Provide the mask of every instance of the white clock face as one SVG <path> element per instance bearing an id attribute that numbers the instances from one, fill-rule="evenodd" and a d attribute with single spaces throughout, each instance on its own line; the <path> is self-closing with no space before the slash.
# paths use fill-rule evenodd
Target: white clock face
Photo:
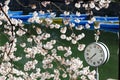
<path id="1" fill-rule="evenodd" d="M 108 61 L 109 56 L 108 58 L 109 54 L 109 52 L 108 48 L 104 45 L 102 44 L 104 43 L 100 44 L 102 43 L 97 43 L 95 42 L 91 44 L 86 47 L 84 54 L 85 59 L 87 63 L 91 66 L 96 66 L 94 67 L 99 66 L 106 62 L 107 59 Z"/>

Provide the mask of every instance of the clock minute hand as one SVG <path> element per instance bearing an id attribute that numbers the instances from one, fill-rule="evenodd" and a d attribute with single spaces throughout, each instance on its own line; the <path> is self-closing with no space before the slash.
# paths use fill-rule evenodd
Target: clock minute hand
<path id="1" fill-rule="evenodd" d="M 93 58 L 96 54 L 96 53 L 92 55 L 89 59 L 89 60 Z"/>

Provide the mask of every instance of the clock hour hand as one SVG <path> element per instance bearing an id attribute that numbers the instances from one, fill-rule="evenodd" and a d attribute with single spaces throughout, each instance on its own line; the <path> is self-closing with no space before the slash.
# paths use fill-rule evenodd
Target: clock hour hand
<path id="1" fill-rule="evenodd" d="M 96 54 L 96 53 L 92 55 L 89 59 L 90 61 Z"/>

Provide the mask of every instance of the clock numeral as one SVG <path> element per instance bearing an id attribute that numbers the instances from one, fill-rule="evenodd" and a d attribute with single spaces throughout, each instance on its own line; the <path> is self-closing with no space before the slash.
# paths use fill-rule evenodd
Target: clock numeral
<path id="1" fill-rule="evenodd" d="M 100 64 L 100 61 L 97 61 L 98 64 Z"/>
<path id="2" fill-rule="evenodd" d="M 96 63 L 97 62 L 93 62 L 94 66 Z"/>
<path id="3" fill-rule="evenodd" d="M 86 53 L 87 57 L 89 54 L 90 53 Z"/>
<path id="4" fill-rule="evenodd" d="M 87 52 L 90 52 L 89 48 L 88 50 L 87 48 Z"/>
<path id="5" fill-rule="evenodd" d="M 97 49 L 101 48 L 99 47 L 101 46 L 97 46 Z"/>
<path id="6" fill-rule="evenodd" d="M 89 59 L 89 57 L 86 58 Z"/>
<path id="7" fill-rule="evenodd" d="M 103 54 L 101 54 L 101 57 L 103 57 Z"/>
<path id="8" fill-rule="evenodd" d="M 102 59 L 99 60 L 102 61 Z"/>
<path id="9" fill-rule="evenodd" d="M 88 59 L 88 61 L 92 63 L 92 62 L 93 61 Z"/>
<path id="10" fill-rule="evenodd" d="M 99 53 L 102 53 L 104 51 L 100 50 Z"/>

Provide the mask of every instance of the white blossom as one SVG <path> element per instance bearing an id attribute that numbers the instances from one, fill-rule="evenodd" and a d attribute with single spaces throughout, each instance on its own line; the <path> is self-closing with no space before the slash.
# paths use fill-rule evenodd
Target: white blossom
<path id="1" fill-rule="evenodd" d="M 45 36 L 46 38 L 50 38 L 51 35 L 48 33 L 46 33 Z"/>
<path id="2" fill-rule="evenodd" d="M 66 16 L 70 15 L 70 12 L 66 11 L 64 11 L 64 15 Z"/>
<path id="3" fill-rule="evenodd" d="M 41 34 L 42 32 L 41 28 L 38 28 L 37 26 L 36 30 L 37 34 Z"/>
<path id="4" fill-rule="evenodd" d="M 99 7 L 95 7 L 95 9 L 99 11 L 101 9 Z"/>
<path id="5" fill-rule="evenodd" d="M 46 18 L 45 20 L 47 24 L 48 25 L 52 24 L 53 20 L 49 18 Z"/>
<path id="6" fill-rule="evenodd" d="M 3 24 L 1 20 L 0 22 L 0 26 Z"/>
<path id="7" fill-rule="evenodd" d="M 56 26 L 54 24 L 50 24 L 50 29 L 52 29 Z M 58 27 L 57 25 L 56 27 Z"/>
<path id="8" fill-rule="evenodd" d="M 0 76 L 0 80 L 6 80 L 7 77 L 5 76 Z"/>
<path id="9" fill-rule="evenodd" d="M 85 44 L 79 44 L 78 46 L 78 50 L 81 51 L 83 51 L 85 47 Z"/>
<path id="10" fill-rule="evenodd" d="M 63 23 L 64 25 L 68 25 L 70 21 L 69 19 L 63 19 Z"/>
<path id="11" fill-rule="evenodd" d="M 78 26 L 74 28 L 77 30 L 81 30 L 85 28 L 81 25 Z"/>
<path id="12" fill-rule="evenodd" d="M 76 16 L 80 16 L 82 14 L 80 12 L 76 11 Z"/>
<path id="13" fill-rule="evenodd" d="M 79 3 L 75 3 L 75 7 L 78 8 L 82 7 L 80 6 L 82 5 L 78 2 Z"/>
<path id="14" fill-rule="evenodd" d="M 80 23 L 80 21 L 77 17 L 74 21 L 77 23 Z"/>
<path id="15" fill-rule="evenodd" d="M 32 38 L 27 38 L 28 43 L 29 42 L 32 42 Z"/>
<path id="16" fill-rule="evenodd" d="M 0 68 L 0 73 L 5 76 L 6 75 L 10 73 L 11 72 L 12 64 L 9 62 L 5 62 L 7 63 L 1 63 Z"/>
<path id="17" fill-rule="evenodd" d="M 66 57 L 70 56 L 71 54 L 72 56 L 72 51 L 71 50 L 67 50 L 67 52 L 63 55 Z"/>
<path id="18" fill-rule="evenodd" d="M 61 33 L 66 33 L 67 29 L 67 27 L 62 27 L 60 30 Z"/>
<path id="19" fill-rule="evenodd" d="M 64 47 L 62 46 L 57 46 L 57 49 L 61 51 L 65 50 L 64 49 Z"/>
<path id="20" fill-rule="evenodd" d="M 28 61 L 24 66 L 24 70 L 27 71 L 32 70 L 30 69 L 35 69 L 35 65 L 39 62 L 36 60 L 32 60 L 34 61 Z"/>
<path id="21" fill-rule="evenodd" d="M 33 9 L 36 9 L 37 8 L 35 4 L 31 5 L 32 10 Z"/>
<path id="22" fill-rule="evenodd" d="M 91 27 L 89 26 L 91 25 L 87 24 L 84 26 L 88 29 Z"/>
<path id="23" fill-rule="evenodd" d="M 72 44 L 76 44 L 77 42 L 77 40 L 73 39 L 71 40 Z"/>
<path id="24" fill-rule="evenodd" d="M 59 37 L 62 39 L 66 39 L 66 35 L 64 34 L 63 34 Z"/>
<path id="25" fill-rule="evenodd" d="M 19 36 L 21 36 L 25 34 L 26 32 L 20 29 L 17 29 L 19 30 L 15 33 Z"/>
<path id="26" fill-rule="evenodd" d="M 56 44 L 56 40 L 51 40 L 51 44 Z"/>
<path id="27" fill-rule="evenodd" d="M 61 27 L 59 24 L 55 24 L 54 26 L 57 30 L 58 29 Z"/>
<path id="28" fill-rule="evenodd" d="M 66 78 L 67 76 L 66 72 L 65 74 L 64 72 L 62 75 L 63 78 Z"/>
<path id="29" fill-rule="evenodd" d="M 55 18 L 56 16 L 56 14 L 52 12 L 51 14 L 50 12 L 50 17 Z"/>
<path id="30" fill-rule="evenodd" d="M 72 40 L 72 37 L 66 37 L 67 42 L 68 41 Z"/>
<path id="31" fill-rule="evenodd" d="M 26 45 L 26 43 L 21 43 L 20 46 L 24 48 Z"/>
<path id="32" fill-rule="evenodd" d="M 75 27 L 75 23 L 70 23 L 69 26 L 72 27 L 70 28 Z"/>
<path id="33" fill-rule="evenodd" d="M 41 3 L 45 8 L 49 3 L 50 5 L 50 1 L 42 1 Z"/>
<path id="34" fill-rule="evenodd" d="M 44 45 L 43 46 L 44 48 L 48 50 L 52 49 L 53 47 L 52 43 L 50 42 L 48 42 Z"/>
<path id="35" fill-rule="evenodd" d="M 90 4 L 89 3 L 90 8 L 95 8 L 95 4 L 92 0 Z"/>

